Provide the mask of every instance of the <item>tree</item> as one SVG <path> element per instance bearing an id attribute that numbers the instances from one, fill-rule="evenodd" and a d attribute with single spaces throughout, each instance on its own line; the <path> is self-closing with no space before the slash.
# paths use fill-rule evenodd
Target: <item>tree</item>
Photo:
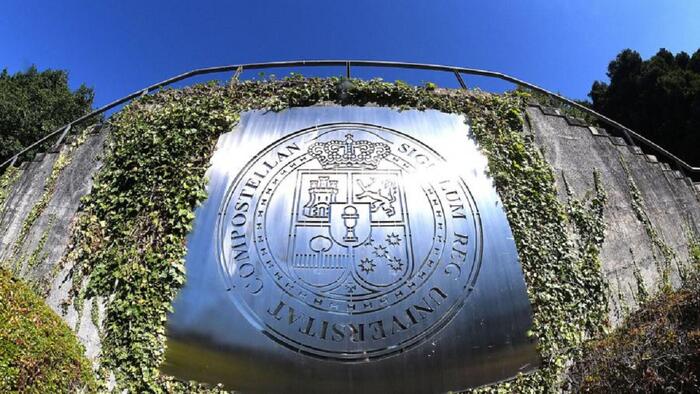
<path id="1" fill-rule="evenodd" d="M 47 70 L 39 72 L 35 66 L 31 66 L 25 72 L 18 72 L 11 76 L 5 68 L 0 74 L 0 162 L 4 162 L 22 149 L 59 127 L 83 115 L 91 110 L 94 97 L 93 89 L 82 84 L 76 91 L 71 91 L 68 85 L 68 73 L 63 70 Z"/>
<path id="2" fill-rule="evenodd" d="M 648 60 L 642 60 L 640 54 L 630 49 L 623 50 L 608 66 L 609 83 L 595 81 L 589 94 L 594 109 L 638 132 L 694 166 L 700 165 L 700 48 L 691 56 L 683 51 L 675 55 L 663 48 Z"/>

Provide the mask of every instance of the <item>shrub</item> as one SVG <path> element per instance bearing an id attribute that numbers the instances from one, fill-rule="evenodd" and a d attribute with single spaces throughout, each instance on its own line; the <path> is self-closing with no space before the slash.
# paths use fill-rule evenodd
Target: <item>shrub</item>
<path id="1" fill-rule="evenodd" d="M 578 392 L 700 392 L 700 275 L 695 271 L 680 289 L 674 292 L 663 292 L 655 299 L 644 304 L 640 310 L 629 316 L 621 327 L 606 337 L 591 342 L 586 346 L 583 357 L 575 363 L 570 374 L 571 390 Z"/>
<path id="2" fill-rule="evenodd" d="M 36 295 L 23 283 L 11 277 L 7 271 L 0 269 L 0 392 L 34 392 L 51 393 L 74 392 L 81 390 L 94 393 L 96 386 L 90 362 L 85 358 L 82 347 L 69 327 Z"/>

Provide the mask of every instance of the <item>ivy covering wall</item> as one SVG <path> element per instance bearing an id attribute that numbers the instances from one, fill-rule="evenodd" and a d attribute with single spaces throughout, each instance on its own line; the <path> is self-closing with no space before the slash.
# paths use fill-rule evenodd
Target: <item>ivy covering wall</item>
<path id="1" fill-rule="evenodd" d="M 277 81 L 249 81 L 222 86 L 217 84 L 199 85 L 179 90 L 166 90 L 134 101 L 111 119 L 112 132 L 109 147 L 91 193 L 85 199 L 74 231 L 69 261 L 74 262 L 72 297 L 79 310 L 86 300 L 99 296 L 106 300 L 106 316 L 101 325 L 102 350 L 99 377 L 104 386 L 110 373 L 115 376 L 117 387 L 131 392 L 218 391 L 222 388 L 179 382 L 158 372 L 164 356 L 166 316 L 176 295 L 185 280 L 185 239 L 193 223 L 194 209 L 206 196 L 204 175 L 219 135 L 233 129 L 242 111 L 262 108 L 279 111 L 289 107 L 328 103 L 344 105 L 377 105 L 399 108 L 431 109 L 467 115 L 475 139 L 489 160 L 489 172 L 502 199 L 518 249 L 533 309 L 534 323 L 530 334 L 542 357 L 541 370 L 500 385 L 478 391 L 558 392 L 566 363 L 578 354 L 582 340 L 600 332 L 607 322 L 607 290 L 601 272 L 598 252 L 603 241 L 605 193 L 596 172 L 590 173 L 596 187 L 585 200 L 576 200 L 570 191 L 567 204 L 558 201 L 552 171 L 533 142 L 522 134 L 526 92 L 496 95 L 475 91 L 437 90 L 433 84 L 417 87 L 398 82 L 303 78 L 299 75 Z"/>

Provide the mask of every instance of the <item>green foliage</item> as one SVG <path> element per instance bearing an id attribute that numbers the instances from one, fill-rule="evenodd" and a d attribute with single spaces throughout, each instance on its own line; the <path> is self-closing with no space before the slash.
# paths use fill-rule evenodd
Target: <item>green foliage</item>
<path id="1" fill-rule="evenodd" d="M 12 278 L 7 271 L 0 269 L 0 392 L 53 393 L 64 393 L 75 392 L 81 389 L 93 392 L 95 388 L 95 382 L 90 362 L 83 356 L 83 349 L 78 340 L 62 320 L 36 295 L 24 284 Z"/>
<path id="2" fill-rule="evenodd" d="M 437 89 L 437 85 L 435 83 L 431 82 L 426 82 L 425 85 L 424 84 L 426 90 L 433 90 Z"/>
<path id="3" fill-rule="evenodd" d="M 700 65 L 700 48 L 691 56 L 682 51 L 675 55 L 663 48 L 648 60 L 643 60 L 637 52 L 628 49 L 621 51 L 608 67 L 609 84 L 598 81 L 594 82 L 589 95 L 595 110 L 635 130 L 674 153 L 691 164 L 700 165 L 700 156 L 697 148 L 700 144 Z"/>
<path id="4" fill-rule="evenodd" d="M 586 345 L 583 355 L 575 364 L 570 371 L 569 389 L 574 392 L 612 393 L 627 392 L 668 392 L 679 393 L 700 392 L 700 298 L 700 276 L 696 273 L 678 292 L 659 293 L 659 297 L 644 304 L 641 309 L 629 316 L 622 326 L 608 336 L 591 342 Z"/>
<path id="5" fill-rule="evenodd" d="M 25 147 L 61 126 L 81 116 L 90 111 L 94 96 L 93 89 L 82 85 L 74 91 L 69 89 L 67 72 L 62 70 L 47 70 L 39 72 L 34 65 L 24 71 L 10 75 L 6 69 L 0 72 L 0 162 L 3 162 Z"/>
<path id="6" fill-rule="evenodd" d="M 541 369 L 527 376 L 520 376 L 513 381 L 478 390 L 480 392 L 499 392 L 554 393 L 559 391 L 562 376 L 568 361 L 579 354 L 584 339 L 601 333 L 607 324 L 608 306 L 608 291 L 600 266 L 599 252 L 603 242 L 605 228 L 603 211 L 607 198 L 597 172 L 593 173 L 594 189 L 591 196 L 581 200 L 575 199 L 565 180 L 568 201 L 565 207 L 557 200 L 552 170 L 532 145 L 517 158 L 511 157 L 516 151 L 508 148 L 508 144 L 498 147 L 504 141 L 498 141 L 491 149 L 502 150 L 500 155 L 489 154 L 490 167 L 506 167 L 494 176 L 497 182 L 502 182 L 507 186 L 499 189 L 518 248 L 533 308 L 534 318 L 532 333 L 538 340 L 542 363 Z M 520 139 L 519 134 L 512 132 L 509 138 Z"/>
<path id="7" fill-rule="evenodd" d="M 690 244 L 689 255 L 690 255 L 692 264 L 696 266 L 700 266 L 700 241 L 696 238 L 694 238 Z"/>
<path id="8" fill-rule="evenodd" d="M 684 283 L 688 282 L 689 278 L 696 276 L 700 276 L 700 236 L 688 226 L 686 230 L 688 245 L 688 253 L 689 259 L 688 264 L 679 268 L 679 273 L 681 278 L 681 282 Z"/>
<path id="9" fill-rule="evenodd" d="M 91 193 L 86 198 L 73 239 L 71 257 L 76 263 L 73 274 L 75 302 L 82 303 L 81 287 L 86 282 L 84 297 L 101 296 L 108 300 L 103 328 L 102 369 L 114 372 L 120 389 L 137 392 L 189 391 L 195 388 L 158 374 L 164 353 L 164 323 L 172 301 L 184 281 L 185 238 L 192 225 L 194 207 L 205 198 L 205 171 L 219 135 L 232 129 L 241 111 L 264 108 L 276 111 L 323 102 L 358 105 L 370 104 L 398 108 L 432 109 L 468 115 L 474 136 L 489 159 L 489 168 L 508 215 L 524 269 L 534 312 L 533 337 L 538 340 L 544 364 L 540 371 L 492 390 L 557 391 L 561 369 L 585 336 L 598 332 L 605 319 L 607 303 L 597 255 L 603 233 L 602 210 L 605 200 L 597 175 L 595 195 L 589 202 L 572 202 L 567 209 L 557 200 L 552 171 L 534 144 L 521 136 L 525 95 L 519 92 L 499 96 L 478 92 L 451 91 L 447 94 L 431 88 L 372 80 L 303 78 L 297 75 L 276 81 L 246 81 L 223 87 L 215 84 L 199 85 L 181 90 L 167 90 L 136 100 L 112 119 L 112 141 Z M 568 235 L 570 227 L 579 234 L 575 238 Z"/>
<path id="10" fill-rule="evenodd" d="M 121 386 L 134 392 L 161 391 L 165 382 L 158 379 L 158 367 L 163 357 L 164 324 L 170 304 L 184 280 L 185 237 L 190 229 L 195 205 L 204 198 L 204 174 L 218 134 L 229 130 L 238 117 L 227 105 L 223 91 L 209 86 L 199 88 L 197 93 L 169 91 L 154 98 L 148 98 L 122 111 L 114 120 L 110 151 L 91 194 L 85 201 L 86 209 L 78 224 L 77 269 L 90 276 L 84 296 L 88 298 L 98 295 L 115 297 L 107 306 L 107 316 L 104 324 L 103 367 L 114 371 Z M 80 272 L 76 272 L 74 295 L 80 291 Z M 83 294 L 76 298 L 82 303 Z"/>
<path id="11" fill-rule="evenodd" d="M 8 166 L 0 177 L 0 210 L 4 209 L 4 205 L 9 193 L 12 186 L 19 177 L 21 175 L 21 171 L 17 167 L 13 166 Z"/>
<path id="12" fill-rule="evenodd" d="M 649 298 L 649 294 L 647 290 L 644 278 L 636 262 L 633 262 L 633 275 L 635 280 L 636 286 L 636 302 L 641 305 L 645 304 Z M 620 302 L 625 302 L 621 297 Z"/>
<path id="13" fill-rule="evenodd" d="M 48 239 L 49 234 L 56 219 L 56 215 L 52 214 L 46 227 L 36 247 L 29 257 L 27 264 L 28 268 L 31 269 L 37 266 L 46 258 L 46 254 L 44 251 L 44 247 Z"/>

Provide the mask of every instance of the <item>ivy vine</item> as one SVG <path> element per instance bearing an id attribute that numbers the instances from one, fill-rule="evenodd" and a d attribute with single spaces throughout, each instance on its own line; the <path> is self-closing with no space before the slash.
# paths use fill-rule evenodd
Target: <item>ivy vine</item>
<path id="1" fill-rule="evenodd" d="M 677 259 L 675 251 L 665 243 L 656 227 L 651 221 L 646 211 L 645 203 L 640 191 L 631 173 L 624 157 L 621 154 L 619 158 L 622 167 L 626 175 L 627 183 L 631 198 L 631 205 L 636 217 L 643 227 L 653 246 L 660 251 L 662 259 L 663 260 L 659 261 L 655 250 L 652 250 L 654 258 L 656 262 L 659 275 L 661 279 L 660 283 L 662 291 L 670 291 L 672 288 L 670 277 L 672 266 Z M 645 290 L 643 294 L 645 299 L 647 295 Z M 635 273 L 636 279 L 639 275 Z"/>
<path id="2" fill-rule="evenodd" d="M 54 162 L 50 173 L 45 184 L 39 200 L 35 203 L 27 216 L 24 220 L 18 236 L 14 244 L 14 251 L 15 255 L 20 251 L 29 232 L 32 226 L 41 215 L 52 197 L 55 189 L 58 178 L 64 168 L 70 163 L 71 159 L 68 151 L 62 151 Z"/>
<path id="3" fill-rule="evenodd" d="M 694 231 L 689 223 L 687 223 L 685 230 L 688 246 L 688 253 L 689 259 L 688 264 L 679 267 L 679 274 L 683 286 L 694 276 L 700 276 L 700 236 Z"/>
<path id="4" fill-rule="evenodd" d="M 12 187 L 21 174 L 20 168 L 10 165 L 12 166 L 8 166 L 0 177 L 0 210 L 3 210 L 6 201 L 9 196 Z"/>

